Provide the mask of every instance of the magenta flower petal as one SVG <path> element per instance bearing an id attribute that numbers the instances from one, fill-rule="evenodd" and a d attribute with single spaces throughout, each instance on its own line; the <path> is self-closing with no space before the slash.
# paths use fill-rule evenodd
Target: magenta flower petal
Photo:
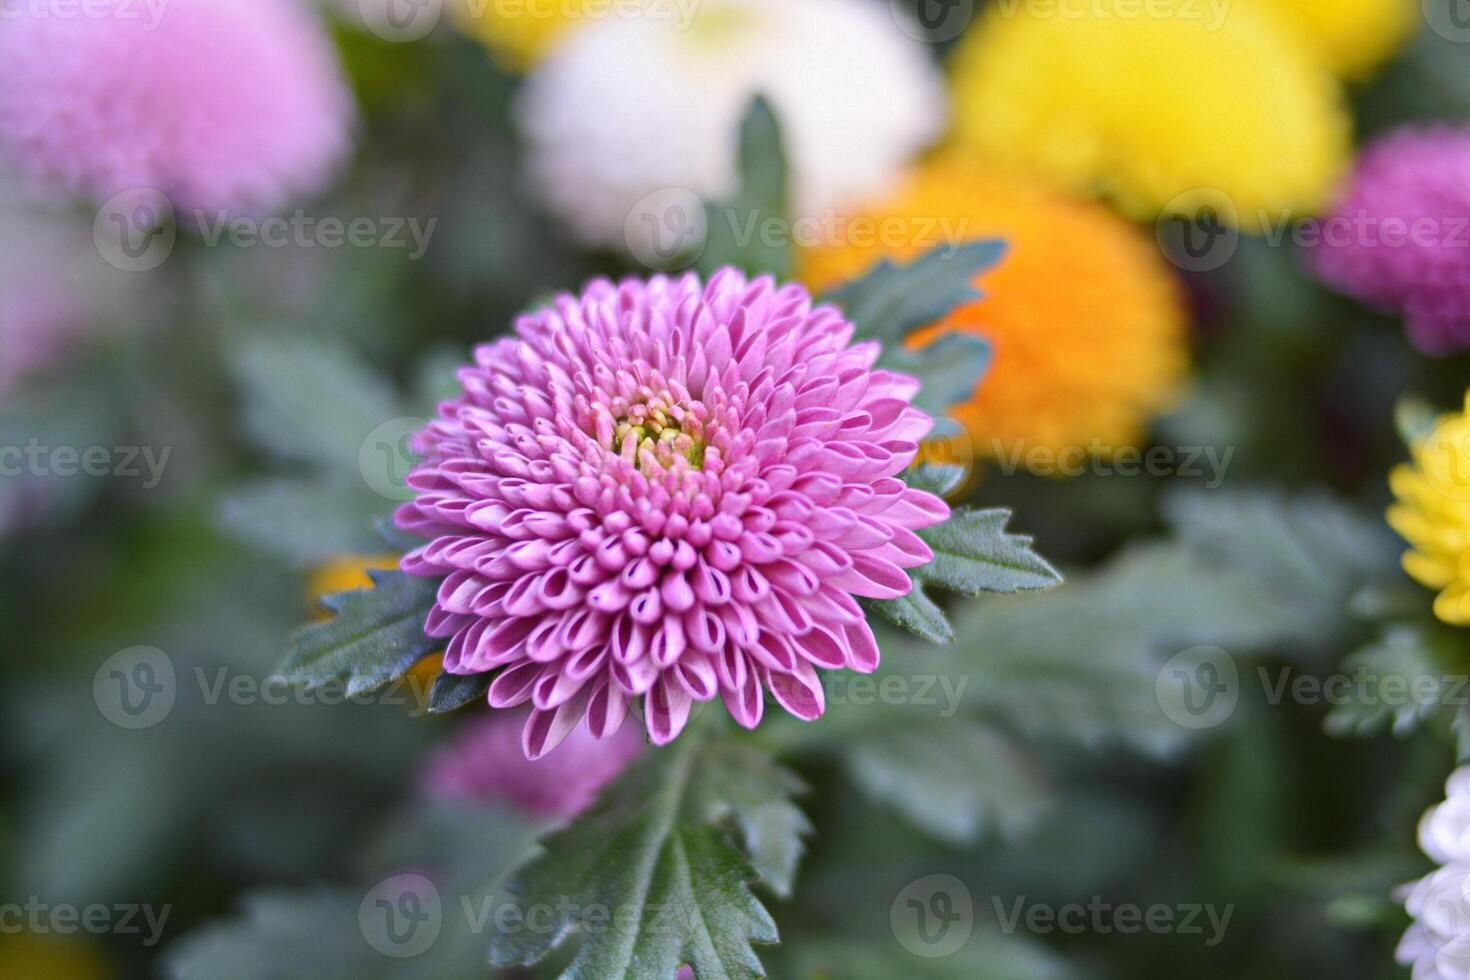
<path id="1" fill-rule="evenodd" d="M 1470 129 L 1409 128 L 1380 139 L 1362 153 L 1345 194 L 1332 216 L 1323 221 L 1318 240 L 1307 243 L 1310 264 L 1321 279 L 1343 292 L 1384 311 L 1403 315 L 1410 340 L 1423 352 L 1440 356 L 1470 349 Z"/>
<path id="2" fill-rule="evenodd" d="M 445 664 L 450 673 L 496 672 L 487 699 L 497 709 L 532 703 L 522 746 L 531 758 L 551 750 L 585 716 L 592 735 L 608 738 L 639 703 L 648 736 L 659 745 L 678 737 L 698 705 L 719 698 L 741 726 L 759 724 L 766 694 L 798 718 L 816 719 L 826 703 L 818 670 L 875 670 L 879 650 L 855 597 L 898 598 L 913 587 L 905 570 L 927 563 L 931 553 L 913 532 L 947 518 L 945 503 L 898 480 L 932 420 L 908 404 L 918 385 L 872 367 L 879 353 L 874 343 L 852 344 L 853 329 L 833 307 L 815 307 L 805 290 L 724 270 L 704 285 L 696 276 L 592 283 L 580 297 L 560 295 L 551 308 L 518 319 L 514 336 L 481 347 L 459 377 L 463 390 L 415 440 L 423 459 L 410 478 L 419 495 L 397 512 L 397 525 L 431 540 L 402 561 L 408 574 L 444 579 L 429 626 L 448 640 Z"/>
<path id="3" fill-rule="evenodd" d="M 616 777 L 644 748 L 643 740 L 632 727 L 600 739 L 585 726 L 573 725 L 565 731 L 552 731 L 561 726 L 562 719 L 539 719 L 522 711 L 497 712 L 471 723 L 460 737 L 433 755 L 425 771 L 425 783 L 432 796 L 450 800 L 505 801 L 533 815 L 561 817 L 573 816 L 587 806 L 602 787 Z M 534 732 L 548 754 L 534 761 L 526 759 L 521 740 Z M 560 747 L 549 749 L 554 734 Z"/>

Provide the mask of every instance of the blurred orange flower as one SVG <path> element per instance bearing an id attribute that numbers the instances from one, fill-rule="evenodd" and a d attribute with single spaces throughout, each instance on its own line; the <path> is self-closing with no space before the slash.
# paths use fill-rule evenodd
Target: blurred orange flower
<path id="1" fill-rule="evenodd" d="M 952 159 L 933 162 L 914 174 L 893 197 L 833 227 L 829 243 L 801 252 L 800 273 L 809 284 L 821 289 L 861 274 L 884 257 L 910 258 L 930 248 L 953 246 L 965 240 L 996 237 L 1008 240 L 1007 256 L 978 280 L 986 295 L 912 338 L 920 344 L 942 331 L 957 330 L 987 338 L 993 344 L 993 362 L 972 399 L 951 411 L 970 434 L 976 459 L 997 458 L 1040 472 L 1058 473 L 1061 454 L 1106 456 L 1140 441 L 1149 420 L 1173 406 L 1187 371 L 1186 316 L 1181 288 L 1149 238 L 1101 206 L 1060 198 L 1028 182 L 985 173 Z"/>

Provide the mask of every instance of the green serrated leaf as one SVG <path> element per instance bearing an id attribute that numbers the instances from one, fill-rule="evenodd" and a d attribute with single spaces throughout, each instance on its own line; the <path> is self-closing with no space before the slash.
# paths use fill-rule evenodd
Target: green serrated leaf
<path id="1" fill-rule="evenodd" d="M 428 707 L 429 712 L 433 714 L 449 713 L 486 696 L 492 678 L 492 674 L 458 675 L 441 673 L 436 678 L 430 693 Z"/>
<path id="2" fill-rule="evenodd" d="M 438 590 L 435 582 L 394 571 L 369 571 L 375 588 L 327 596 L 322 603 L 337 615 L 331 620 L 302 628 L 291 639 L 290 654 L 277 673 L 284 682 L 313 689 L 345 680 L 348 697 L 367 692 L 399 679 L 442 642 L 424 635 L 423 627 Z"/>
<path id="3" fill-rule="evenodd" d="M 917 585 L 908 595 L 890 600 L 862 600 L 861 603 L 865 609 L 876 613 L 888 622 L 932 643 L 945 644 L 953 642 L 955 638 L 954 631 L 943 611 Z"/>
<path id="4" fill-rule="evenodd" d="M 495 806 L 430 806 L 373 852 L 373 873 L 382 876 L 426 874 L 435 887 L 416 894 L 423 920 L 400 933 L 383 931 L 370 897 L 375 881 L 354 888 L 334 887 L 293 892 L 267 891 L 247 896 L 241 916 L 198 930 L 169 951 L 164 965 L 170 980 L 281 980 L 288 977 L 310 977 L 314 980 L 440 980 L 484 976 L 486 932 L 500 900 L 500 887 L 508 870 L 530 853 L 535 827 L 523 817 Z M 411 945 L 421 930 L 430 941 L 421 951 Z"/>
<path id="5" fill-rule="evenodd" d="M 734 199 L 706 206 L 707 237 L 696 267 L 706 275 L 726 265 L 735 266 L 752 274 L 769 273 L 779 278 L 788 278 L 793 264 L 791 234 L 787 225 L 789 169 L 778 118 L 765 97 L 754 98 L 741 123 L 737 165 L 741 188 Z M 773 221 L 775 234 L 762 234 Z"/>
<path id="6" fill-rule="evenodd" d="M 598 980 L 609 977 L 673 977 L 681 965 L 690 964 L 701 980 L 765 976 L 751 944 L 776 942 L 776 924 L 748 887 L 762 869 L 776 887 L 789 886 L 789 870 L 799 845 L 794 839 L 806 825 L 788 801 L 797 784 L 768 760 L 727 743 L 709 742 L 689 731 L 671 748 L 647 754 L 573 824 L 544 841 L 544 854 L 516 874 L 508 889 L 518 905 L 551 913 L 547 929 L 495 934 L 491 949 L 492 964 L 503 966 L 535 963 L 576 932 L 582 934 L 581 948 L 563 977 L 573 980 Z M 754 861 L 735 846 L 720 826 L 733 820 Z"/>
<path id="7" fill-rule="evenodd" d="M 1290 635 L 1298 627 L 1289 615 L 1273 614 L 1274 593 L 1249 577 L 1208 563 L 1177 542 L 1134 547 L 1097 572 L 1072 578 L 1066 588 L 1023 599 L 1002 597 L 966 607 L 955 625 L 960 640 L 944 652 L 957 662 L 947 669 L 970 675 L 966 702 L 1027 735 L 1092 744 L 1124 743 L 1150 755 L 1171 756 L 1199 733 L 1174 723 L 1157 700 L 1156 680 L 1168 657 L 1197 644 L 1216 644 L 1233 654 L 1266 648 Z"/>
<path id="8" fill-rule="evenodd" d="M 743 846 L 761 880 L 782 898 L 791 896 L 796 870 L 803 848 L 803 838 L 812 830 L 809 821 L 792 800 L 805 790 L 801 781 L 766 755 L 747 746 L 727 742 L 708 748 L 708 757 L 701 763 L 719 768 L 721 775 L 697 784 L 697 808 L 709 821 L 733 822 Z"/>
<path id="9" fill-rule="evenodd" d="M 877 941 L 870 937 L 806 941 L 786 952 L 782 962 L 788 967 L 780 975 L 791 980 L 977 980 L 1066 980 L 1077 975 L 1065 962 L 1035 942 L 991 928 L 973 935 L 964 948 L 952 955 L 936 957 L 908 953 L 898 943 Z M 913 946 L 921 951 L 929 947 L 920 941 Z"/>
<path id="10" fill-rule="evenodd" d="M 954 405 L 971 399 L 990 363 L 992 346 L 985 339 L 967 334 L 948 333 L 918 351 L 911 351 L 896 344 L 886 347 L 877 365 L 917 377 L 921 383 L 921 389 L 914 401 L 915 406 L 935 415 L 942 415 Z"/>
<path id="11" fill-rule="evenodd" d="M 846 765 L 856 784 L 873 800 L 891 806 L 914 824 L 937 838 L 959 847 L 991 833 L 1010 839 L 1037 821 L 1049 803 L 1048 789 L 1036 774 L 1038 766 L 1021 747 L 1002 733 L 964 718 L 905 717 L 900 725 L 881 725 L 868 729 L 852 739 Z"/>
<path id="12" fill-rule="evenodd" d="M 1294 644 L 1330 650 L 1352 640 L 1356 624 L 1344 613 L 1351 597 L 1372 583 L 1399 579 L 1399 546 L 1377 513 L 1367 515 L 1318 490 L 1291 494 L 1278 490 L 1263 488 L 1232 491 L 1192 489 L 1167 494 L 1161 506 L 1177 537 L 1207 562 L 1252 578 L 1270 595 L 1270 608 L 1259 613 L 1292 620 Z"/>
<path id="13" fill-rule="evenodd" d="M 918 533 L 936 554 L 932 563 L 909 571 L 914 586 L 909 595 L 891 600 L 875 600 L 864 603 L 890 622 L 933 642 L 950 642 L 954 634 L 938 607 L 923 593 L 927 585 L 975 597 L 981 593 L 1004 594 L 1049 588 L 1061 582 L 1061 574 L 1031 549 L 1031 538 L 1005 532 L 1012 513 L 1004 508 L 981 511 L 957 509 L 946 522 Z"/>
<path id="14" fill-rule="evenodd" d="M 973 284 L 978 275 L 998 262 L 1005 253 L 1005 243 L 994 239 L 967 243 L 958 247 L 940 246 L 903 265 L 885 258 L 867 274 L 824 295 L 823 301 L 837 304 L 856 327 L 856 337 L 876 339 L 891 347 L 898 347 L 913 331 L 938 321 L 956 307 L 976 300 L 984 294 Z"/>
<path id="15" fill-rule="evenodd" d="M 301 566 L 319 563 L 338 555 L 375 549 L 376 542 L 371 529 L 373 520 L 383 512 L 388 502 L 370 492 L 363 483 L 343 485 L 328 479 L 316 477 L 274 477 L 243 483 L 225 492 L 217 507 L 217 521 L 221 529 L 251 546 L 273 553 Z"/>
<path id="16" fill-rule="evenodd" d="M 1060 573 L 1031 549 L 1031 537 L 1007 533 L 1005 529 L 1011 518 L 1011 511 L 1003 509 L 979 511 L 959 509 L 945 523 L 919 533 L 935 553 L 935 560 L 913 572 L 919 581 L 971 596 L 984 592 L 1001 594 L 1049 588 L 1062 582 Z"/>
<path id="17" fill-rule="evenodd" d="M 1345 659 L 1343 673 L 1362 682 L 1351 687 L 1351 699 L 1332 705 L 1323 726 L 1332 735 L 1366 737 L 1389 731 L 1401 738 L 1427 725 L 1455 736 L 1460 759 L 1470 758 L 1470 710 L 1466 697 L 1470 659 L 1463 640 L 1455 631 L 1429 622 L 1392 624 L 1377 639 Z"/>
<path id="18" fill-rule="evenodd" d="M 257 336 L 238 345 L 230 354 L 230 365 L 241 387 L 246 428 L 258 446 L 277 456 L 308 463 L 345 475 L 357 472 L 359 452 L 366 437 L 378 426 L 407 414 L 400 406 L 390 384 L 344 346 L 314 337 Z"/>

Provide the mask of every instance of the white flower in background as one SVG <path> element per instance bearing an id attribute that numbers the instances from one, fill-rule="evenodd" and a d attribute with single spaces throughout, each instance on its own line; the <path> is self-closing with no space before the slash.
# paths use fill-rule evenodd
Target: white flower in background
<path id="1" fill-rule="evenodd" d="M 1470 765 L 1454 771 L 1446 785 L 1447 800 L 1428 809 L 1420 823 L 1418 833 L 1420 847 L 1442 867 L 1402 890 L 1400 896 L 1415 921 L 1401 941 L 1397 951 L 1398 963 L 1412 967 L 1413 980 L 1470 980 Z"/>
<path id="2" fill-rule="evenodd" d="M 912 158 L 939 134 L 947 117 L 943 82 L 925 47 L 898 26 L 888 3 L 875 0 L 701 0 L 691 18 L 676 16 L 677 4 L 651 3 L 640 16 L 591 20 L 561 44 L 528 79 L 517 113 L 529 145 L 529 172 L 542 198 L 586 244 L 637 246 L 628 217 L 645 197 L 674 189 L 717 200 L 735 191 L 739 121 L 755 95 L 766 95 L 779 117 L 792 170 L 793 203 L 798 216 L 820 217 L 825 211 L 881 191 Z"/>

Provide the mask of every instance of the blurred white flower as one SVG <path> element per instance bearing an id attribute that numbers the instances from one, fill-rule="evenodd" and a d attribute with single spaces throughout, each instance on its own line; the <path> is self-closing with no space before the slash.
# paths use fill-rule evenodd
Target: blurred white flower
<path id="1" fill-rule="evenodd" d="M 1420 880 L 1404 887 L 1399 896 L 1415 921 L 1398 945 L 1397 959 L 1400 964 L 1412 967 L 1413 980 L 1470 980 L 1470 765 L 1454 772 L 1446 784 L 1447 799 L 1427 810 L 1420 822 L 1418 836 L 1422 850 L 1443 866 Z"/>
<path id="2" fill-rule="evenodd" d="M 765 94 L 778 114 L 791 167 L 795 216 L 812 216 L 883 190 L 913 156 L 939 135 L 948 113 L 942 80 L 925 47 L 898 26 L 888 3 L 864 0 L 702 0 L 692 18 L 674 18 L 663 4 L 651 4 L 639 18 L 606 18 L 587 24 L 565 41 L 529 76 L 517 112 L 529 145 L 529 172 L 544 202 L 587 244 L 639 246 L 629 216 L 644 198 L 673 189 L 717 200 L 735 191 L 739 122 L 754 96 Z"/>

